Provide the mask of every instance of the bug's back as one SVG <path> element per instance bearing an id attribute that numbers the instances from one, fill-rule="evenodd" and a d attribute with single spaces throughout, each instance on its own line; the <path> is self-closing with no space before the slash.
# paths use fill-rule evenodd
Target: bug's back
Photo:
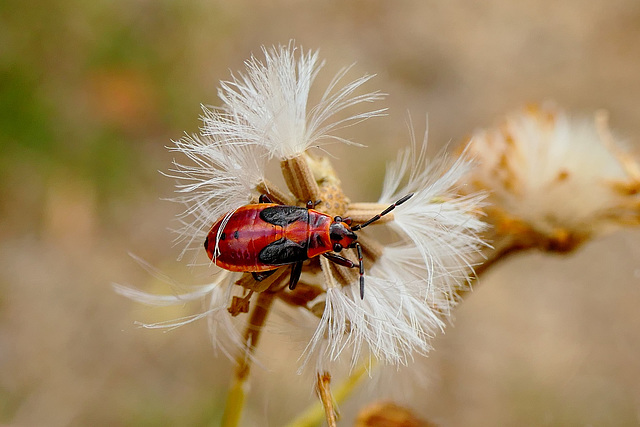
<path id="1" fill-rule="evenodd" d="M 230 217 L 223 230 L 219 230 L 223 221 L 223 217 L 212 227 L 205 244 L 209 257 L 220 267 L 231 271 L 260 272 L 272 270 L 281 265 L 291 264 L 308 258 L 310 213 L 316 224 L 318 215 L 325 217 L 326 215 L 300 207 L 266 203 L 243 206 L 236 210 Z"/>

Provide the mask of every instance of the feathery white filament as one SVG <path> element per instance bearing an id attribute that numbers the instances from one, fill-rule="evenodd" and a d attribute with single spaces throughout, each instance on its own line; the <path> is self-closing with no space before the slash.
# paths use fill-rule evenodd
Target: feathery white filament
<path id="1" fill-rule="evenodd" d="M 470 271 L 469 258 L 482 242 L 475 235 L 485 227 L 472 213 L 481 203 L 482 196 L 457 197 L 455 193 L 459 178 L 470 168 L 467 160 L 448 161 L 444 156 L 432 163 L 427 162 L 425 143 L 420 149 L 414 141 L 411 148 L 399 154 L 396 164 L 389 166 L 380 202 L 390 204 L 409 193 L 414 196 L 393 210 L 394 220 L 388 224 L 400 231 L 402 242 L 385 247 L 374 265 L 365 272 L 366 294 L 364 300 L 360 299 L 358 282 L 343 287 L 332 275 L 327 258 L 319 259 L 325 283 L 324 312 L 303 354 L 303 366 L 314 356 L 320 365 L 335 361 L 348 352 L 355 363 L 364 350 L 389 364 L 407 364 L 415 354 L 426 354 L 435 333 L 443 329 L 442 313 L 447 314 L 453 303 L 451 296 L 453 285 L 466 280 Z M 357 90 L 372 77 L 366 75 L 339 88 L 348 68 L 336 76 L 315 106 L 309 106 L 309 90 L 320 68 L 317 53 L 299 51 L 290 45 L 264 50 L 264 62 L 252 57 L 246 64 L 246 74 L 233 75 L 230 81 L 222 82 L 218 94 L 223 103 L 222 108 L 204 108 L 201 136 L 187 136 L 176 142 L 174 150 L 187 156 L 188 164 L 176 162 L 169 176 L 177 178 L 177 200 L 187 206 L 180 218 L 182 223 L 181 236 L 190 248 L 201 250 L 203 240 L 213 224 L 223 217 L 214 248 L 214 260 L 219 254 L 218 242 L 229 215 L 252 198 L 258 184 L 265 181 L 265 165 L 270 158 L 287 159 L 300 155 L 309 148 L 329 139 L 352 143 L 333 134 L 336 130 L 384 113 L 382 109 L 363 112 L 342 118 L 343 109 L 378 100 L 383 96 L 378 92 L 357 95 Z M 202 313 L 167 322 L 144 325 L 149 328 L 173 328 L 207 316 L 214 345 L 232 358 L 237 350 L 248 351 L 235 322 L 245 316 L 232 317 L 227 308 L 244 289 L 234 284 L 239 274 L 224 272 L 217 274 L 214 282 L 186 293 L 167 296 L 155 296 L 117 285 L 116 292 L 147 304 L 164 306 L 209 297 L 209 305 Z M 320 294 L 313 303 L 323 303 Z"/>
<path id="2" fill-rule="evenodd" d="M 234 293 L 240 291 L 234 284 L 239 275 L 228 271 L 222 271 L 215 276 L 215 280 L 209 284 L 196 287 L 189 292 L 179 293 L 168 295 L 158 295 L 144 292 L 134 288 L 117 284 L 113 284 L 115 292 L 128 298 L 146 305 L 163 307 L 184 305 L 186 302 L 200 300 L 204 298 L 209 299 L 208 308 L 201 312 L 171 320 L 152 323 L 135 322 L 141 327 L 149 329 L 155 329 L 172 330 L 204 318 L 208 321 L 211 338 L 215 349 L 220 351 L 230 358 L 235 357 L 235 350 L 244 348 L 242 335 L 236 321 L 229 315 L 227 308 Z M 175 290 L 176 283 L 172 281 L 170 283 L 172 290 Z"/>
<path id="3" fill-rule="evenodd" d="M 470 143 L 470 150 L 481 164 L 469 176 L 469 180 L 491 191 L 491 202 L 514 217 L 526 222 L 539 232 L 552 234 L 557 227 L 576 232 L 591 232 L 604 225 L 609 217 L 620 213 L 612 212 L 620 203 L 623 196 L 612 188 L 612 183 L 618 181 L 623 182 L 628 179 L 625 168 L 617 154 L 607 145 L 599 131 L 596 121 L 572 118 L 560 110 L 546 108 L 519 111 L 508 116 L 501 127 L 475 133 Z"/>
<path id="4" fill-rule="evenodd" d="M 187 165 L 174 161 L 174 168 L 167 175 L 177 179 L 176 190 L 179 194 L 174 200 L 187 206 L 179 218 L 183 226 L 179 231 L 179 240 L 186 242 L 185 250 L 192 249 L 200 250 L 207 233 L 212 225 L 225 214 L 245 204 L 251 199 L 257 184 L 264 180 L 264 172 L 267 154 L 263 147 L 253 144 L 226 141 L 217 136 L 186 136 L 182 139 L 174 142 L 176 147 L 171 149 L 185 154 L 191 162 Z M 219 114 L 204 110 L 207 116 Z"/>
<path id="5" fill-rule="evenodd" d="M 394 220 L 389 225 L 404 233 L 411 241 L 422 257 L 428 278 L 429 289 L 437 293 L 442 292 L 450 294 L 452 286 L 467 278 L 471 271 L 470 259 L 483 243 L 476 235 L 487 227 L 485 223 L 479 220 L 474 212 L 481 206 L 486 195 L 482 193 L 461 197 L 456 194 L 461 177 L 470 169 L 471 163 L 462 156 L 453 162 L 443 153 L 430 163 L 426 155 L 426 137 L 418 151 L 414 138 L 411 148 L 400 152 L 396 161 L 388 166 L 379 203 L 391 203 L 406 194 L 413 192 L 414 196 L 394 210 Z M 408 182 L 401 186 L 404 177 L 408 177 Z M 433 287 L 438 286 L 440 291 Z"/>
<path id="6" fill-rule="evenodd" d="M 412 359 L 414 354 L 425 354 L 431 349 L 430 342 L 436 331 L 443 329 L 443 324 L 431 306 L 425 303 L 426 279 L 420 276 L 421 270 L 413 269 L 409 271 L 393 268 L 389 259 L 376 265 L 366 275 L 366 296 L 364 300 L 360 299 L 357 283 L 341 288 L 331 288 L 327 290 L 325 310 L 318 326 L 306 350 L 305 364 L 310 358 L 312 353 L 316 353 L 318 360 L 317 365 L 322 366 L 339 359 L 348 348 L 352 358 L 352 364 L 356 363 L 364 348 L 378 359 L 390 364 L 405 365 Z"/>
<path id="7" fill-rule="evenodd" d="M 271 156 L 281 159 L 292 158 L 302 153 L 313 144 L 317 144 L 328 138 L 347 143 L 351 142 L 331 134 L 337 129 L 383 113 L 384 108 L 360 113 L 333 121 L 328 121 L 348 107 L 381 99 L 383 95 L 377 92 L 354 96 L 355 91 L 372 77 L 364 76 L 349 83 L 340 89 L 335 89 L 347 70 L 343 70 L 334 79 L 318 104 L 307 111 L 310 88 L 322 64 L 318 64 L 318 52 L 301 52 L 296 60 L 296 49 L 290 45 L 263 50 L 265 57 L 264 63 L 252 56 L 246 63 L 247 73 L 232 77 L 230 81 L 222 82 L 218 94 L 223 103 L 224 114 L 206 116 L 202 134 L 265 146 Z"/>

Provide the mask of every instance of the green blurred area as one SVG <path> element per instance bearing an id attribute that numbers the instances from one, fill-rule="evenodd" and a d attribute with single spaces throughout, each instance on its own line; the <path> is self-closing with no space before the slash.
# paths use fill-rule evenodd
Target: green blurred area
<path id="1" fill-rule="evenodd" d="M 36 2 L 32 4 L 9 1 L 3 4 L 0 19 L 2 46 L 0 61 L 0 170 L 3 213 L 15 209 L 10 203 L 24 185 L 37 190 L 21 208 L 28 212 L 36 211 L 45 196 L 43 192 L 52 175 L 65 176 L 66 180 L 82 183 L 96 193 L 100 212 L 109 216 L 108 203 L 132 197 L 156 180 L 156 171 L 165 167 L 161 149 L 171 136 L 179 137 L 183 129 L 195 127 L 199 102 L 203 99 L 194 83 L 185 42 L 185 26 L 198 21 L 199 9 L 196 4 L 179 4 L 169 1 L 135 4 L 104 2 Z M 210 35 L 215 38 L 223 35 L 224 26 L 213 21 Z"/>
<path id="2" fill-rule="evenodd" d="M 7 1 L 0 6 L 0 235 L 3 239 L 3 272 L 0 276 L 0 319 L 10 341 L 2 340 L 2 346 L 9 349 L 9 355 L 0 362 L 0 423 L 29 419 L 42 425 L 75 423 L 101 425 L 203 425 L 219 416 L 220 405 L 212 405 L 212 397 L 220 393 L 207 386 L 201 398 L 171 403 L 140 382 L 119 380 L 118 369 L 133 370 L 142 363 L 107 352 L 83 332 L 87 327 L 68 323 L 76 321 L 106 323 L 113 320 L 108 310 L 97 316 L 76 300 L 110 294 L 109 281 L 117 280 L 114 263 L 99 260 L 105 256 L 125 258 L 131 248 L 127 234 L 138 221 L 139 199 L 155 201 L 170 194 L 171 181 L 161 177 L 157 170 L 166 170 L 170 159 L 163 148 L 186 129 L 197 127 L 198 104 L 204 100 L 193 78 L 185 47 L 185 23 L 199 19 L 198 5 L 180 5 L 170 1 L 149 3 L 57 1 L 33 2 Z M 99 366 L 116 370 L 113 391 L 101 394 L 101 404 L 91 398 L 91 385 L 55 373 L 71 364 L 88 383 L 109 381 Z M 20 259 L 44 275 L 37 292 L 49 296 L 45 306 L 33 305 L 33 294 L 24 290 L 40 279 L 20 271 Z M 70 332 L 85 337 L 69 347 L 58 329 L 47 332 L 46 324 L 66 325 Z M 59 405 L 45 403 L 51 393 L 58 395 Z M 74 401 L 81 404 L 83 415 L 77 418 Z M 160 227 L 160 234 L 168 234 L 169 222 Z M 37 317 L 35 325 L 18 319 Z M 43 363 L 34 352 L 46 352 Z M 26 239 L 30 250 L 19 249 Z M 211 32 L 222 34 L 222 25 Z M 67 301 L 69 295 L 76 295 L 75 302 Z M 159 251 L 166 257 L 171 248 Z M 14 368 L 16 375 L 5 375 Z"/>
<path id="3" fill-rule="evenodd" d="M 214 357 L 204 321 L 166 334 L 136 328 L 134 320 L 168 320 L 193 313 L 190 306 L 158 314 L 113 294 L 110 283 L 129 283 L 147 290 L 172 291 L 140 268 L 127 254 L 130 250 L 184 285 L 204 283 L 211 276 L 174 261 L 181 248 L 174 247 L 169 227 L 180 207 L 158 200 L 172 195 L 172 181 L 157 172 L 168 170 L 174 155 L 164 148 L 186 132 L 197 132 L 201 104 L 217 104 L 216 87 L 263 45 L 286 44 L 293 38 L 306 49 L 318 49 L 327 62 L 317 81 L 320 91 L 338 69 L 355 63 L 349 77 L 378 74 L 366 88 L 390 93 L 380 107 L 390 107 L 389 116 L 346 129 L 344 136 L 373 147 L 365 152 L 352 147 L 330 146 L 334 164 L 349 196 L 355 201 L 376 199 L 386 162 L 409 143 L 408 110 L 420 139 L 428 112 L 431 152 L 450 142 L 455 143 L 521 104 L 553 99 L 571 112 L 589 114 L 601 107 L 610 111 L 613 128 L 636 149 L 640 132 L 640 4 L 635 0 L 571 2 L 494 0 L 480 4 L 461 1 L 248 1 L 28 1 L 6 0 L 0 3 L 0 423 L 11 425 L 217 425 L 232 365 L 224 356 Z M 565 264 L 536 257 L 495 273 L 461 309 L 455 326 L 435 341 L 436 352 L 407 371 L 427 371 L 423 385 L 408 393 L 423 416 L 443 425 L 634 425 L 640 405 L 638 349 L 640 322 L 637 312 L 637 235 L 631 233 L 593 244 Z M 255 370 L 246 413 L 247 425 L 282 425 L 315 400 L 308 377 L 295 375 L 303 342 L 289 345 L 276 335 L 261 342 L 264 367 Z M 352 420 L 359 406 L 379 389 L 344 409 L 345 420 Z"/>

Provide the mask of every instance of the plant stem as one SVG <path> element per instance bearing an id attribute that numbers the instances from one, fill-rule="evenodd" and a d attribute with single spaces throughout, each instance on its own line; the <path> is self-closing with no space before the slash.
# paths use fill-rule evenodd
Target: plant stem
<path id="1" fill-rule="evenodd" d="M 250 372 L 252 357 L 263 327 L 265 323 L 276 294 L 267 291 L 258 294 L 258 297 L 245 330 L 244 339 L 247 347 L 237 359 L 237 366 L 234 373 L 235 375 L 229 391 L 222 421 L 222 427 L 235 427 L 239 426 L 245 399 L 246 391 L 246 385 Z"/>
<path id="2" fill-rule="evenodd" d="M 317 373 L 317 389 L 318 393 L 323 405 L 324 409 L 325 416 L 327 421 L 328 427 L 336 427 L 336 414 L 333 403 L 333 397 L 331 393 L 330 387 L 331 375 L 327 372 L 321 373 L 323 374 Z"/>
<path id="3" fill-rule="evenodd" d="M 342 383 L 338 386 L 333 396 L 333 401 L 338 404 L 342 403 L 351 395 L 354 390 L 361 382 L 367 373 L 369 366 L 369 360 L 367 363 L 363 364 L 353 371 L 349 377 Z M 322 421 L 326 416 L 326 407 L 323 403 L 317 402 L 312 405 L 304 412 L 293 421 L 286 426 L 289 427 L 314 427 L 320 425 Z M 320 381 L 321 374 L 318 374 L 318 380 Z M 329 423 L 328 417 L 327 422 Z"/>
<path id="4" fill-rule="evenodd" d="M 493 246 L 483 253 L 484 258 L 482 262 L 475 266 L 471 279 L 473 282 L 478 283 L 478 278 L 483 275 L 497 264 L 502 261 L 515 254 L 534 248 L 536 246 L 528 241 L 522 241 L 518 240 L 519 236 L 512 235 L 506 236 L 493 243 Z M 456 289 L 455 293 L 460 299 L 464 299 L 470 292 L 472 288 L 467 287 Z"/>
<path id="5" fill-rule="evenodd" d="M 320 190 L 307 161 L 304 155 L 281 161 L 281 167 L 284 179 L 289 189 L 297 199 L 304 202 L 309 201 L 315 201 L 319 199 L 320 195 Z"/>
<path id="6" fill-rule="evenodd" d="M 221 424 L 222 427 L 234 427 L 239 425 L 243 407 L 244 407 L 245 395 L 245 383 L 236 377 L 229 390 Z"/>

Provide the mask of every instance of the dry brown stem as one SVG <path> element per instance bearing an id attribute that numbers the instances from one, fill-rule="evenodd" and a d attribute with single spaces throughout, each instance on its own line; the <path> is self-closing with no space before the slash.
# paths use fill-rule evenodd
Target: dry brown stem
<path id="1" fill-rule="evenodd" d="M 245 382 L 250 372 L 251 361 L 251 357 L 257 345 L 263 327 L 266 321 L 276 294 L 269 292 L 258 293 L 258 297 L 248 322 L 244 335 L 246 346 L 245 350 L 237 360 L 238 365 L 235 371 L 236 380 L 240 382 Z"/>
<path id="2" fill-rule="evenodd" d="M 330 388 L 331 375 L 326 372 L 317 375 L 317 391 L 319 395 L 323 405 L 325 412 L 326 420 L 329 427 L 336 427 L 337 418 L 336 415 L 333 402 L 333 399 Z"/>
<path id="3" fill-rule="evenodd" d="M 299 201 L 305 202 L 308 201 L 316 201 L 320 199 L 320 191 L 317 183 L 304 155 L 281 161 L 281 167 L 283 176 L 288 187 Z"/>
<path id="4" fill-rule="evenodd" d="M 291 197 L 280 190 L 273 184 L 266 180 L 264 180 L 255 187 L 258 193 L 267 195 L 271 200 L 275 203 L 286 205 L 294 205 L 295 201 Z"/>

